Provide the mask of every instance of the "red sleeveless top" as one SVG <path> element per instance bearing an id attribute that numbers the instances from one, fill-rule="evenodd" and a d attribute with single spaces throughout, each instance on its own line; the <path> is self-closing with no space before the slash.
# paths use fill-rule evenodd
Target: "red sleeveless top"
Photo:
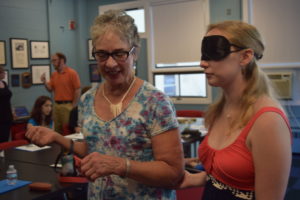
<path id="1" fill-rule="evenodd" d="M 275 107 L 264 107 L 257 112 L 250 120 L 233 143 L 226 147 L 222 149 L 218 150 L 212 148 L 208 145 L 208 141 L 209 133 L 208 134 L 198 148 L 198 152 L 199 158 L 203 165 L 207 173 L 212 175 L 213 177 L 227 185 L 241 190 L 254 190 L 254 177 L 255 179 L 254 170 L 254 165 L 252 155 L 248 148 L 246 144 L 246 139 L 251 129 L 257 118 L 266 112 L 275 112 L 282 116 L 286 123 L 289 128 L 290 128 L 288 120 L 283 111 Z"/>

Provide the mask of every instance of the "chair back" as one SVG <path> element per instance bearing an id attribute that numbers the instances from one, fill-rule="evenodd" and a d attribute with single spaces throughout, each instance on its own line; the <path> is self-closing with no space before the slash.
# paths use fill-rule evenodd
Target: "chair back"
<path id="1" fill-rule="evenodd" d="M 25 145 L 30 143 L 26 140 L 14 140 L 12 141 L 4 142 L 0 143 L 0 150 L 4 150 L 15 147 Z"/>
<path id="2" fill-rule="evenodd" d="M 66 136 L 67 135 L 72 134 L 72 130 L 70 129 L 69 124 L 64 124 L 63 127 L 63 131 L 62 135 Z"/>
<path id="3" fill-rule="evenodd" d="M 204 112 L 199 110 L 177 110 L 176 113 L 177 117 L 202 117 L 204 116 Z"/>
<path id="4" fill-rule="evenodd" d="M 13 124 L 11 127 L 11 136 L 12 140 L 15 140 L 26 139 L 25 135 L 27 127 L 27 123 L 20 123 L 16 124 Z"/>
<path id="5" fill-rule="evenodd" d="M 191 188 L 181 189 L 176 190 L 176 192 L 177 200 L 201 200 L 203 195 L 204 187 L 195 187 Z"/>

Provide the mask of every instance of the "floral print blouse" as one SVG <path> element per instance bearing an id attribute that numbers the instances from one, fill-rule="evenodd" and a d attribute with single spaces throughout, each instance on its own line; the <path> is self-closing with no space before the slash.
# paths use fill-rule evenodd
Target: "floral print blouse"
<path id="1" fill-rule="evenodd" d="M 152 147 L 151 138 L 168 130 L 178 127 L 174 106 L 170 99 L 163 93 L 147 82 L 144 83 L 131 101 L 126 109 L 119 115 L 110 121 L 104 121 L 95 113 L 94 104 L 94 98 L 99 85 L 91 89 L 83 95 L 79 104 L 79 121 L 82 125 L 82 131 L 88 146 L 88 153 L 97 152 L 108 155 L 116 156 L 138 161 L 150 161 L 154 160 Z M 107 176 L 99 178 L 93 182 L 89 182 L 88 193 L 88 200 L 111 199 L 130 199 L 145 200 L 150 199 L 157 200 L 176 199 L 176 194 L 174 190 L 148 186 L 127 178 L 122 178 L 116 175 Z"/>

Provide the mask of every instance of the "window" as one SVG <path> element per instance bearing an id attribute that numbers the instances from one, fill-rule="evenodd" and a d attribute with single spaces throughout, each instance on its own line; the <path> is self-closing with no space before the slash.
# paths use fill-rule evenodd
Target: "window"
<path id="1" fill-rule="evenodd" d="M 128 2 L 124 3 L 114 4 L 102 6 L 99 7 L 99 14 L 103 13 L 108 10 L 113 9 L 119 9 L 123 10 L 129 15 L 134 18 L 135 22 L 135 23 L 137 26 L 140 37 L 144 37 L 145 32 L 146 33 L 145 14 L 145 10 L 144 5 L 140 2 Z"/>
<path id="2" fill-rule="evenodd" d="M 145 17 L 144 8 L 134 8 L 132 9 L 126 9 L 125 12 L 129 15 L 134 18 L 135 22 L 136 26 L 137 24 L 138 32 L 141 33 L 145 33 Z"/>
<path id="3" fill-rule="evenodd" d="M 99 7 L 99 14 L 110 9 L 123 9 L 135 19 L 141 37 L 146 39 L 147 56 L 148 66 L 148 81 L 153 83 L 157 87 L 172 97 L 174 103 L 183 104 L 207 104 L 211 103 L 212 97 L 211 87 L 206 82 L 205 75 L 200 68 L 200 60 L 201 40 L 205 33 L 209 20 L 209 0 L 148 0 L 146 1 L 132 1 L 124 3 L 112 4 Z"/>
<path id="4" fill-rule="evenodd" d="M 205 15 L 207 13 L 204 9 L 204 0 L 186 1 L 177 2 L 175 1 L 169 1 L 163 4 L 155 3 L 151 6 L 153 26 L 151 30 L 153 35 L 154 49 L 154 57 L 155 65 L 164 64 L 172 64 L 176 67 L 176 63 L 198 62 L 200 58 L 200 50 L 201 42 L 206 30 L 207 18 Z"/>

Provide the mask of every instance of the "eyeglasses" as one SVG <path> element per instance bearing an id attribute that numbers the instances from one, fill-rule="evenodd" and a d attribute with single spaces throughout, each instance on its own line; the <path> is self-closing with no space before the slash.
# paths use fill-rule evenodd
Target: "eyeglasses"
<path id="1" fill-rule="evenodd" d="M 97 51 L 93 51 L 92 54 L 94 58 L 98 61 L 102 62 L 107 60 L 110 56 L 116 61 L 118 62 L 122 62 L 126 61 L 130 54 L 132 54 L 135 48 L 135 46 L 134 46 L 129 50 L 131 51 L 118 50 L 111 53 L 110 53 L 106 51 L 101 50 Z"/>
<path id="2" fill-rule="evenodd" d="M 208 61 L 210 60 L 219 61 L 227 57 L 231 53 L 240 51 L 244 49 L 246 49 L 246 47 L 241 47 L 234 44 L 231 44 L 228 39 L 223 36 L 219 35 L 213 35 L 211 36 L 207 36 L 203 38 L 202 42 L 201 53 L 202 53 L 201 60 L 204 60 Z M 231 45 L 239 49 L 231 51 L 230 49 Z"/>

